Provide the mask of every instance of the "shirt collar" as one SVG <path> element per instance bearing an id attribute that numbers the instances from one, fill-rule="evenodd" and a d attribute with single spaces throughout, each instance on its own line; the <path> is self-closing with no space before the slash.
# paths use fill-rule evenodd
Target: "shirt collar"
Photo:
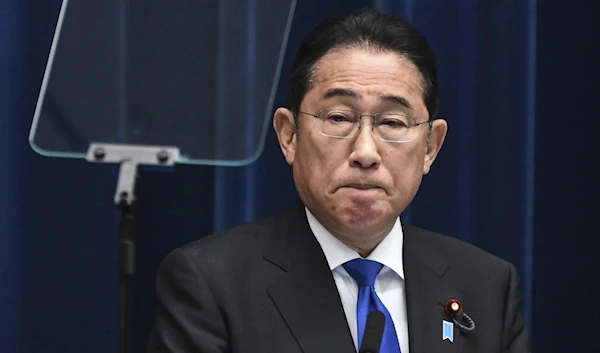
<path id="1" fill-rule="evenodd" d="M 305 209 L 308 222 L 311 229 L 315 237 L 319 243 L 327 259 L 331 271 L 351 260 L 362 257 L 358 253 L 347 246 L 329 232 L 312 214 L 306 207 Z M 403 233 L 401 223 L 398 217 L 391 231 L 376 247 L 366 259 L 376 261 L 391 269 L 404 280 L 403 259 Z"/>

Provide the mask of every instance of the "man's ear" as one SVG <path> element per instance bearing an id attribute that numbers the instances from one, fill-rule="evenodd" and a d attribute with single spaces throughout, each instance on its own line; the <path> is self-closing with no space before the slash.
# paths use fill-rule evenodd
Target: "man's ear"
<path id="1" fill-rule="evenodd" d="M 426 151 L 424 163 L 423 168 L 423 173 L 424 175 L 428 174 L 430 170 L 432 165 L 436 158 L 442 146 L 446 136 L 448 128 L 447 122 L 442 119 L 437 119 L 432 122 L 432 126 L 427 141 Z"/>
<path id="2" fill-rule="evenodd" d="M 297 131 L 293 113 L 288 108 L 279 108 L 274 112 L 273 124 L 281 149 L 288 164 L 292 165 L 294 161 L 297 141 Z"/>

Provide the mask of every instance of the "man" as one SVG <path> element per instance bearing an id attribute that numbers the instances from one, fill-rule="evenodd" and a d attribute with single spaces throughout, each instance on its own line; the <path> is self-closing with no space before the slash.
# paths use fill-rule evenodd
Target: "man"
<path id="1" fill-rule="evenodd" d="M 426 40 L 404 20 L 372 10 L 322 22 L 308 36 L 298 50 L 291 81 L 291 107 L 276 110 L 273 122 L 285 160 L 292 166 L 300 201 L 281 214 L 219 233 L 173 251 L 163 262 L 157 280 L 158 303 L 157 318 L 148 349 L 150 353 L 235 352 L 353 352 L 366 343 L 365 326 L 370 311 L 382 312 L 385 324 L 381 338 L 382 352 L 406 353 L 445 352 L 514 353 L 529 352 L 527 333 L 519 310 L 520 298 L 517 274 L 512 265 L 461 241 L 403 224 L 398 217 L 414 198 L 423 176 L 428 173 L 443 143 L 448 123 L 436 118 L 438 99 L 435 58 Z"/>

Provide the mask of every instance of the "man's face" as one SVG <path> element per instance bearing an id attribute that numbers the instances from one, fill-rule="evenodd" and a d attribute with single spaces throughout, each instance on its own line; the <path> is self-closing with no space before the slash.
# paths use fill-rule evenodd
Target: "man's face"
<path id="1" fill-rule="evenodd" d="M 431 136 L 428 141 L 428 123 L 411 128 L 411 141 L 399 143 L 382 141 L 372 129 L 372 118 L 363 117 L 362 127 L 353 137 L 340 139 L 322 135 L 322 121 L 307 114 L 299 114 L 299 132 L 286 126 L 294 120 L 290 112 L 283 108 L 275 114 L 275 125 L 287 162 L 293 166 L 293 173 L 298 192 L 305 204 L 318 220 L 335 235 L 353 236 L 367 234 L 374 235 L 389 231 L 396 219 L 412 200 L 418 190 L 423 175 L 427 174 L 443 141 L 446 131 L 446 123 L 440 119 L 435 121 Z M 344 109 L 356 111 L 363 114 L 400 113 L 413 117 L 417 123 L 427 121 L 429 117 L 423 98 L 422 78 L 415 66 L 408 60 L 394 53 L 365 51 L 361 49 L 346 49 L 328 53 L 316 65 L 316 75 L 312 88 L 307 92 L 299 110 L 314 115 L 324 109 Z"/>

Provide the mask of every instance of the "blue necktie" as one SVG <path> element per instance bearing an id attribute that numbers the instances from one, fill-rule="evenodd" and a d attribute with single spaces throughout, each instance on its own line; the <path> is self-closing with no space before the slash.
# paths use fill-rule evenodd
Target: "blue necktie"
<path id="1" fill-rule="evenodd" d="M 374 285 L 377 276 L 383 267 L 383 265 L 375 261 L 362 259 L 354 259 L 342 265 L 348 273 L 354 278 L 358 285 L 357 318 L 358 340 L 358 347 L 361 346 L 368 315 L 371 311 L 378 310 L 385 314 L 386 322 L 380 352 L 383 353 L 399 353 L 401 352 L 394 324 L 388 311 L 375 292 Z"/>

